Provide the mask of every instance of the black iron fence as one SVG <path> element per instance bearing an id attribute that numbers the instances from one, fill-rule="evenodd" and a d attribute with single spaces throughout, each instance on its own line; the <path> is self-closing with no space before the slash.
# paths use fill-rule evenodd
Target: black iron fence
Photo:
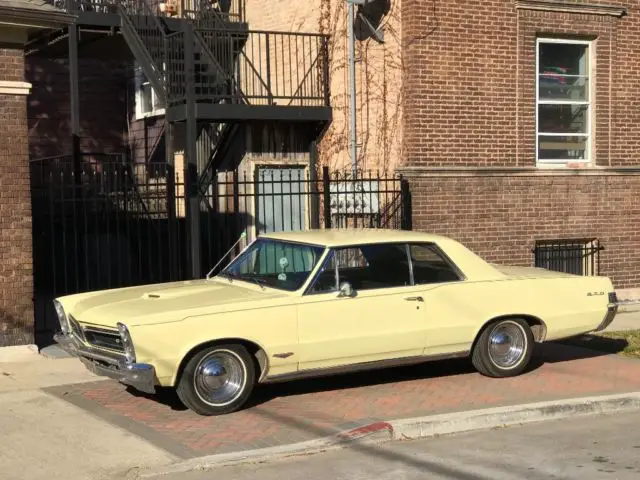
<path id="1" fill-rule="evenodd" d="M 598 275 L 600 270 L 600 253 L 604 248 L 597 239 L 564 239 L 560 240 L 545 240 L 537 241 L 533 251 L 535 266 L 540 268 L 544 268 L 549 270 L 585 276 Z"/>
<path id="2" fill-rule="evenodd" d="M 341 227 L 410 228 L 410 214 L 406 182 L 399 176 L 376 174 L 350 174 L 323 169 L 317 172 L 302 166 L 262 167 L 253 172 L 225 172 L 214 175 L 209 185 L 199 187 L 199 231 L 195 240 L 188 235 L 189 215 L 185 194 L 184 173 L 165 163 L 151 164 L 129 164 L 119 155 L 83 154 L 81 165 L 75 165 L 70 155 L 31 161 L 31 181 L 33 220 L 33 246 L 36 336 L 40 345 L 49 343 L 57 322 L 51 301 L 56 296 L 87 291 L 190 279 L 190 259 L 197 247 L 202 273 L 209 271 L 237 241 L 245 231 L 246 237 L 231 254 L 230 259 L 258 235 L 275 231 Z"/>

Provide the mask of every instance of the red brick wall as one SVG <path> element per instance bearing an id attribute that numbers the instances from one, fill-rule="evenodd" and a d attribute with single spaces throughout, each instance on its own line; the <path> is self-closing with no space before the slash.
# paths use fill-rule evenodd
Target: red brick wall
<path id="1" fill-rule="evenodd" d="M 414 229 L 451 236 L 464 244 L 489 261 L 508 264 L 533 265 L 534 260 L 532 251 L 536 240 L 563 238 L 598 238 L 606 249 L 601 254 L 601 274 L 612 276 L 616 287 L 622 288 L 640 285 L 640 209 L 637 204 L 640 197 L 640 176 L 612 175 L 582 176 L 545 176 L 537 175 L 523 176 L 503 175 L 499 176 L 439 176 L 414 178 L 411 183 Z"/>
<path id="2" fill-rule="evenodd" d="M 640 72 L 636 65 L 639 57 L 640 11 L 631 7 L 625 17 L 516 9 L 517 2 L 402 0 L 402 9 L 405 116 L 404 171 L 411 185 L 415 228 L 447 234 L 464 242 L 492 261 L 532 265 L 535 239 L 598 237 L 606 249 L 602 254 L 602 273 L 611 276 L 618 287 L 640 286 L 640 236 L 639 232 L 640 171 L 619 175 L 608 167 L 640 166 L 640 139 L 637 133 L 640 116 L 637 99 L 640 94 Z M 536 36 L 568 36 L 594 40 L 595 88 L 593 152 L 599 169 L 582 169 L 589 175 L 553 174 L 535 167 Z M 483 168 L 506 168 L 501 174 L 480 172 Z M 453 176 L 450 166 L 458 170 L 462 176 Z M 597 4 L 620 4 L 600 0 Z"/>
<path id="3" fill-rule="evenodd" d="M 0 346 L 33 343 L 32 264 L 31 219 L 28 160 L 26 97 L 21 95 L 0 95 L 0 179 Z M 24 69 L 22 50 L 0 49 L 0 79 L 15 81 L 24 81 Z"/>

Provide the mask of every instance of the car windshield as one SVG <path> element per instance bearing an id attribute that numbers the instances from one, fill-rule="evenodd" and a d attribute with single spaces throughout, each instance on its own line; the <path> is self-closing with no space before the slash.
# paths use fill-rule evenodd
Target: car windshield
<path id="1" fill-rule="evenodd" d="M 317 264 L 324 251 L 323 247 L 311 245 L 294 243 L 263 238 L 259 238 L 254 242 L 218 275 L 227 278 L 231 281 L 235 279 L 251 282 L 264 286 L 290 291 L 295 291 L 302 287 Z"/>

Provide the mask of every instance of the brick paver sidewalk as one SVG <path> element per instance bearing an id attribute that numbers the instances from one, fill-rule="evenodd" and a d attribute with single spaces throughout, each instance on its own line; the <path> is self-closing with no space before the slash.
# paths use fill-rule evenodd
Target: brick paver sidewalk
<path id="1" fill-rule="evenodd" d="M 185 409 L 171 392 L 149 397 L 130 391 L 116 382 L 106 381 L 52 388 L 47 391 L 90 411 L 106 420 L 126 429 L 179 456 L 185 458 L 293 443 L 322 437 L 376 421 L 415 417 L 433 414 L 594 395 L 640 391 L 640 362 L 571 346 L 550 344 L 542 349 L 537 368 L 519 377 L 507 379 L 490 379 L 475 373 L 466 360 L 428 363 L 418 366 L 260 387 L 255 393 L 252 405 L 240 412 L 220 417 L 201 417 Z"/>

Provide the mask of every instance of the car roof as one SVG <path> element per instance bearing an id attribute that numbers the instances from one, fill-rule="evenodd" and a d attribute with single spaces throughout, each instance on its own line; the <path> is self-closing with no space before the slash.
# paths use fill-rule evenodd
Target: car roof
<path id="1" fill-rule="evenodd" d="M 263 238 L 326 246 L 328 247 L 345 246 L 364 244 L 398 242 L 436 242 L 448 239 L 442 236 L 419 232 L 388 229 L 350 228 L 348 229 L 307 230 L 303 231 L 282 232 L 265 234 L 259 235 Z"/>

